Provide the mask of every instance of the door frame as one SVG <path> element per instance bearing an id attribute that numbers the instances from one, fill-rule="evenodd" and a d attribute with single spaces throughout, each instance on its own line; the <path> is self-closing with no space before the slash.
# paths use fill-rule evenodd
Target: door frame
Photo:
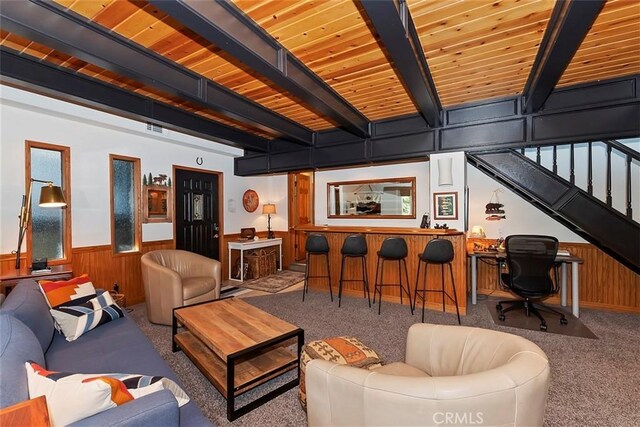
<path id="1" fill-rule="evenodd" d="M 218 181 L 218 208 L 219 228 L 218 251 L 220 262 L 223 262 L 223 258 L 224 252 L 223 253 L 224 219 L 223 215 L 224 211 L 223 178 L 224 174 L 220 171 L 215 171 L 206 169 L 196 168 L 172 164 L 172 180 L 174 188 L 176 184 L 176 170 L 181 170 L 197 172 L 212 175 L 217 175 Z M 177 219 L 175 215 L 176 209 L 176 191 L 173 191 L 173 210 L 174 214 L 173 227 L 173 248 L 176 249 L 176 225 Z"/>
<path id="2" fill-rule="evenodd" d="M 288 213 L 288 220 L 289 228 L 288 226 L 289 242 L 288 249 L 291 256 L 291 262 L 296 262 L 296 250 L 295 246 L 296 242 L 295 235 L 295 228 L 292 224 L 294 223 L 294 216 L 296 199 L 294 196 L 294 179 L 295 175 L 303 173 L 309 173 L 311 176 L 310 201 L 311 205 L 310 210 L 311 215 L 310 224 L 315 224 L 315 170 L 300 170 L 302 171 L 288 172 L 287 177 Z"/>

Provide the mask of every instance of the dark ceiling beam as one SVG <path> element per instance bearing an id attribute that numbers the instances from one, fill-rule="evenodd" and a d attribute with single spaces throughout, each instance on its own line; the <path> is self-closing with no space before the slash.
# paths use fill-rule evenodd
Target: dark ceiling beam
<path id="1" fill-rule="evenodd" d="M 441 114 L 442 106 L 421 45 L 412 19 L 405 1 L 362 0 L 361 3 L 381 39 L 397 70 L 404 85 L 413 101 L 418 107 L 420 113 L 431 127 L 437 127 L 441 125 Z"/>
<path id="2" fill-rule="evenodd" d="M 607 0 L 558 0 L 555 5 L 523 92 L 525 113 L 534 113 L 540 110 L 562 76 Z"/>
<path id="3" fill-rule="evenodd" d="M 1 26 L 6 30 L 63 52 L 116 73 L 151 86 L 171 95 L 175 95 L 245 124 L 269 132 L 278 134 L 285 138 L 304 145 L 313 145 L 313 132 L 297 123 L 266 108 L 198 74 L 95 24 L 88 20 L 53 3 L 32 0 L 3 2 L 0 12 Z"/>
<path id="4" fill-rule="evenodd" d="M 200 116 L 103 82 L 38 60 L 5 47 L 0 47 L 0 82 L 34 92 L 56 97 L 70 102 L 104 111 L 136 120 L 149 121 L 180 132 L 196 136 L 245 150 L 264 152 L 268 150 L 268 140 L 262 138 Z"/>
<path id="5" fill-rule="evenodd" d="M 168 1 L 164 0 L 150 0 L 149 2 L 216 46 L 301 100 L 314 111 L 330 118 L 339 126 L 360 137 L 369 137 L 369 120 L 343 98 L 324 81 L 302 63 L 277 41 L 232 3 L 222 0 L 204 2 L 187 0 Z"/>

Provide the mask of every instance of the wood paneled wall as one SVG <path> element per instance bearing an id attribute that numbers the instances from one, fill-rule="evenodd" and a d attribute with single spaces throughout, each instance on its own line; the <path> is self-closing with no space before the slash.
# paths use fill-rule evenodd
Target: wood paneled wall
<path id="1" fill-rule="evenodd" d="M 225 282 L 228 278 L 228 242 L 231 241 L 237 240 L 241 237 L 239 233 L 235 233 L 231 234 L 225 234 L 223 237 L 223 241 L 221 257 L 222 267 L 222 281 Z M 275 237 L 283 239 L 282 244 L 283 269 L 287 269 L 291 261 L 290 247 L 289 242 L 289 233 L 284 231 L 274 231 Z M 232 265 L 239 256 L 239 251 L 233 251 L 232 256 Z M 267 238 L 267 232 L 265 231 L 256 232 L 256 235 L 262 238 Z"/>
<path id="2" fill-rule="evenodd" d="M 580 307 L 612 310 L 616 311 L 640 313 L 640 276 L 635 273 L 596 247 L 590 244 L 574 243 L 560 243 L 560 249 L 565 249 L 584 260 L 584 263 L 579 265 Z M 509 293 L 502 291 L 497 282 L 496 267 L 478 260 L 478 290 L 480 294 L 503 296 L 513 296 Z M 568 303 L 572 300 L 570 283 L 571 265 L 567 265 L 568 281 Z M 469 239 L 468 245 L 471 249 L 473 241 L 481 242 L 487 245 L 496 242 L 488 239 Z M 552 304 L 559 304 L 559 297 L 551 297 L 547 301 Z"/>
<path id="3" fill-rule="evenodd" d="M 456 257 L 452 263 L 460 314 L 466 314 L 467 286 L 466 271 L 466 252 L 464 235 L 440 236 L 440 238 L 452 241 Z M 408 248 L 408 255 L 406 259 L 410 291 L 412 298 L 415 289 L 418 264 L 418 254 L 422 253 L 428 241 L 437 236 L 423 235 L 404 235 Z M 329 243 L 330 251 L 329 257 L 332 288 L 336 297 L 338 292 L 341 264 L 341 249 L 344 239 L 352 233 L 324 232 Z M 377 258 L 376 254 L 385 238 L 390 236 L 383 234 L 365 234 L 368 247 L 368 252 L 366 265 L 371 296 L 373 297 Z M 441 283 L 441 267 L 430 265 L 427 273 L 428 289 L 440 289 Z M 397 262 L 385 261 L 384 277 L 380 281 L 387 283 L 398 283 Z M 344 278 L 354 279 L 362 276 L 359 260 L 350 259 L 346 261 Z M 310 275 L 325 275 L 325 256 L 312 256 L 310 264 Z M 343 294 L 362 298 L 362 282 L 343 282 Z M 383 287 L 383 301 L 400 302 L 400 293 L 398 287 Z M 428 293 L 426 308 L 442 310 L 441 293 Z M 309 285 L 311 289 L 328 291 L 326 279 L 312 279 Z M 445 289 L 449 294 L 453 295 L 448 268 L 445 268 Z M 446 311 L 455 313 L 455 306 L 452 301 L 446 298 Z M 420 276 L 421 283 L 420 288 L 424 288 L 422 280 L 424 268 L 423 263 Z M 408 304 L 405 293 L 403 297 L 404 304 Z"/>

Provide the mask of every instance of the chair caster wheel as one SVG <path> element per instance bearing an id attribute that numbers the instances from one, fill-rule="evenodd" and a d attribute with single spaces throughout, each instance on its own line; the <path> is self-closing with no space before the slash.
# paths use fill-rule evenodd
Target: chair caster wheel
<path id="1" fill-rule="evenodd" d="M 500 321 L 505 321 L 506 318 L 504 314 L 500 314 L 498 317 Z"/>
<path id="2" fill-rule="evenodd" d="M 561 325 L 566 325 L 568 324 L 568 320 L 564 317 L 563 316 L 560 320 Z"/>
<path id="3" fill-rule="evenodd" d="M 496 306 L 496 310 L 498 311 L 502 311 L 502 306 L 501 304 L 497 304 Z"/>
<path id="4" fill-rule="evenodd" d="M 547 331 L 547 327 L 546 323 L 542 323 L 540 326 L 540 330 L 543 331 L 547 332 L 545 331 Z"/>

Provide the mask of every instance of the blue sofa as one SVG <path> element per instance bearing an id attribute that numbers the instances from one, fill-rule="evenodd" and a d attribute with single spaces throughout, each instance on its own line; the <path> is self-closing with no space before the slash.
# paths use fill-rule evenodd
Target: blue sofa
<path id="1" fill-rule="evenodd" d="M 0 307 L 0 409 L 29 399 L 25 361 L 32 360 L 49 370 L 79 373 L 125 373 L 166 376 L 182 386 L 175 375 L 134 322 L 126 316 L 100 326 L 72 342 L 67 342 L 62 334 L 55 331 L 53 320 L 44 297 L 34 280 L 24 280 L 15 287 Z M 173 394 L 167 390 L 163 390 L 75 422 L 73 426 L 189 426 L 208 426 L 212 425 L 204 416 L 193 400 L 179 409 Z"/>

